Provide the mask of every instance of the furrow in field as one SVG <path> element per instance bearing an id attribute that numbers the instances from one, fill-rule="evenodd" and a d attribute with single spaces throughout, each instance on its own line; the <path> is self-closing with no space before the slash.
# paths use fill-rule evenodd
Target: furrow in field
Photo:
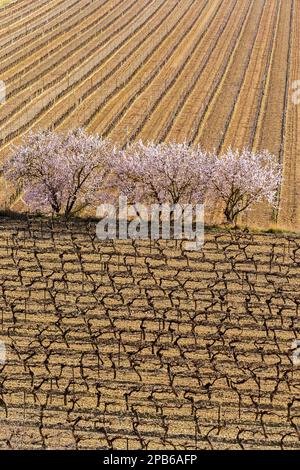
<path id="1" fill-rule="evenodd" d="M 253 48 L 247 70 L 237 94 L 234 99 L 234 105 L 231 109 L 225 123 L 223 136 L 217 148 L 221 151 L 231 146 L 238 148 L 248 147 L 253 149 L 254 138 L 255 132 L 264 94 L 265 93 L 266 81 L 271 63 L 273 47 L 275 45 L 276 29 L 279 23 L 280 15 L 279 1 L 278 8 L 270 11 L 262 29 L 259 32 L 256 41 L 257 46 Z M 238 128 L 238 136 L 234 135 Z"/>
<path id="2" fill-rule="evenodd" d="M 239 13 L 236 17 L 235 13 L 231 16 L 229 23 L 221 37 L 218 45 L 207 58 L 204 63 L 204 66 L 199 77 L 176 114 L 174 120 L 168 125 L 164 134 L 165 140 L 184 141 L 182 140 L 192 141 L 197 124 L 197 120 L 199 120 L 204 107 L 205 96 L 209 93 L 211 83 L 215 83 L 224 72 L 232 54 L 239 37 L 250 14 L 251 3 L 244 2 L 244 8 L 240 8 L 240 2 L 238 5 Z"/>
<path id="3" fill-rule="evenodd" d="M 150 31 L 151 35 L 142 50 L 137 49 L 129 61 L 126 56 L 123 62 L 117 79 L 113 77 L 107 83 L 104 79 L 100 83 L 102 94 L 97 93 L 97 88 L 93 87 L 90 91 L 83 96 L 84 99 L 81 105 L 75 111 L 75 121 L 88 126 L 91 130 L 94 125 L 94 121 L 106 117 L 102 111 L 109 100 L 113 99 L 120 91 L 125 89 L 127 83 L 134 79 L 131 83 L 137 84 L 137 88 L 131 87 L 131 96 L 135 95 L 140 88 L 146 85 L 153 75 L 157 74 L 170 55 L 176 50 L 181 39 L 188 29 L 194 19 L 191 18 L 190 10 L 192 1 L 183 5 L 172 2 L 172 11 L 163 17 L 159 23 L 157 29 L 154 28 Z M 72 120 L 72 115 L 70 114 L 67 121 L 63 123 L 64 127 L 68 125 Z M 176 37 L 174 31 L 178 31 Z M 111 101 L 110 110 L 112 105 Z"/>
<path id="4" fill-rule="evenodd" d="M 6 27 L 15 21 L 29 14 L 32 10 L 36 10 L 37 6 L 36 1 L 34 2 L 31 0 L 15 0 L 10 2 L 0 9 L 0 20 L 1 26 Z M 39 5 L 41 6 L 45 4 L 49 0 L 40 0 Z"/>
<path id="5" fill-rule="evenodd" d="M 266 90 L 262 94 L 261 107 L 257 111 L 257 119 L 255 127 L 253 125 L 253 146 L 255 150 L 261 150 L 266 149 L 276 156 L 280 162 L 283 160 L 283 144 L 285 136 L 285 124 L 287 103 L 289 92 L 288 88 L 289 84 L 290 42 L 291 29 L 293 10 L 293 0 L 281 2 L 280 14 L 276 36 L 274 39 L 274 44 L 270 69 L 266 79 Z M 275 223 L 277 216 L 277 209 L 274 210 L 266 204 L 260 204 L 258 207 L 244 216 L 245 223 L 253 223 L 262 226 L 266 223 Z M 278 201 L 280 198 L 280 188 L 278 194 Z"/>
<path id="6" fill-rule="evenodd" d="M 291 24 L 291 34 L 289 46 L 291 52 L 289 58 L 290 62 L 286 85 L 286 113 L 283 117 L 284 121 L 282 140 L 282 151 L 283 179 L 280 194 L 280 200 L 278 218 L 278 223 L 295 229 L 300 230 L 300 151 L 300 91 L 300 57 L 298 51 L 300 40 L 300 25 L 298 12 L 300 7 L 300 0 L 293 0 L 293 12 Z"/>
<path id="7" fill-rule="evenodd" d="M 251 26 L 250 17 L 247 23 L 245 29 L 227 67 L 211 100 L 205 103 L 204 114 L 197 126 L 194 140 L 205 148 L 220 152 L 239 97 L 240 92 L 248 76 L 249 68 L 257 66 L 257 53 L 262 50 L 265 53 L 261 56 L 267 60 L 269 56 L 266 49 L 266 42 L 270 40 L 272 34 L 274 34 L 278 9 L 278 3 L 273 3 L 267 7 L 265 2 L 256 2 L 256 6 L 261 9 Z M 220 204 L 208 213 L 209 220 L 213 223 L 222 221 L 222 205 Z M 257 91 L 253 86 L 254 97 Z M 248 99 L 249 90 L 245 93 Z M 265 45 L 262 47 L 260 41 Z M 240 64 L 239 68 L 236 64 Z"/>
<path id="8" fill-rule="evenodd" d="M 262 27 L 263 18 L 269 16 L 265 3 L 261 1 L 252 2 L 251 7 L 247 14 L 245 21 L 241 23 L 237 36 L 227 50 L 227 53 L 216 71 L 212 62 L 213 79 L 211 84 L 209 75 L 205 74 L 199 81 L 193 95 L 198 105 L 196 114 L 194 111 L 194 121 L 192 130 L 189 134 L 189 141 L 199 143 L 205 148 L 210 149 L 215 149 L 220 143 L 222 139 L 226 120 L 226 114 L 229 115 L 234 106 L 236 97 L 245 76 L 245 72 L 250 61 L 253 48 L 254 48 L 259 31 Z M 216 209 L 209 213 L 209 222 L 215 223 L 220 221 L 220 207 L 216 207 Z M 213 112 L 218 104 L 220 116 L 218 116 Z M 238 68 L 237 63 L 241 64 Z"/>
<path id="9" fill-rule="evenodd" d="M 0 56 L 3 60 L 6 59 L 5 66 L 2 66 L 1 70 L 5 70 L 15 63 L 15 54 L 19 52 L 24 48 L 32 45 L 32 53 L 38 45 L 43 45 L 49 42 L 50 37 L 57 37 L 63 30 L 64 23 L 68 18 L 70 19 L 72 12 L 72 8 L 76 9 L 77 14 L 82 11 L 88 6 L 80 0 L 80 4 L 79 4 L 73 0 L 68 0 L 53 17 L 45 19 L 41 26 L 31 30 L 27 29 L 21 36 L 15 37 L 14 36 L 8 41 L 0 46 Z M 74 16 L 76 13 L 73 12 Z"/>
<path id="10" fill-rule="evenodd" d="M 49 21 L 57 17 L 67 8 L 70 3 L 68 0 L 50 0 L 41 6 L 41 8 L 35 8 L 33 13 L 27 16 L 26 14 L 26 19 L 22 18 L 18 21 L 14 22 L 13 26 L 10 26 L 1 31 L 0 35 L 0 39 L 1 47 L 4 47 L 11 42 L 15 41 L 18 38 L 26 36 L 29 32 L 40 28 L 44 25 Z M 6 42 L 2 42 L 4 37 L 5 41 Z"/>
<path id="11" fill-rule="evenodd" d="M 255 134 L 253 144 L 254 149 L 262 150 L 267 149 L 278 157 L 280 156 L 282 132 L 285 108 L 285 93 L 289 64 L 289 54 L 290 44 L 292 9 L 293 0 L 281 1 L 280 12 L 276 36 L 274 40 L 273 52 L 269 71 L 266 82 L 266 91 L 263 95 L 257 126 L 255 128 Z M 281 90 L 280 94 L 277 90 Z"/>
<path id="12" fill-rule="evenodd" d="M 160 141 L 166 140 L 170 130 L 176 123 L 176 119 L 195 88 L 198 81 L 205 71 L 209 61 L 213 60 L 215 64 L 216 54 L 221 55 L 224 53 L 223 48 L 226 44 L 225 37 L 228 42 L 236 35 L 241 19 L 245 18 L 244 10 L 238 6 L 238 13 L 234 12 L 238 2 L 235 1 L 228 4 L 228 10 L 227 12 L 222 8 L 217 17 L 213 19 L 212 28 L 207 30 L 192 61 L 184 72 L 179 78 L 177 83 L 171 88 L 165 97 L 161 101 L 154 112 L 149 118 L 142 131 L 141 137 L 145 139 L 154 139 Z M 191 124 L 187 115 L 181 128 L 182 136 L 179 140 L 188 140 L 189 130 Z M 153 132 L 150 131 L 152 126 Z M 189 115 L 192 110 L 190 109 Z"/>
<path id="13" fill-rule="evenodd" d="M 34 72 L 30 71 L 22 76 L 20 88 L 16 88 L 15 83 L 7 86 L 7 100 L 4 108 L 0 114 L 0 125 L 5 123 L 5 121 L 16 113 L 34 98 L 40 95 L 46 90 L 55 84 L 59 82 L 71 72 L 73 68 L 85 60 L 103 46 L 127 24 L 133 21 L 139 13 L 135 8 L 135 1 L 133 0 L 129 5 L 129 10 L 132 6 L 133 11 L 130 13 L 126 8 L 126 17 L 127 23 L 124 25 L 124 9 L 120 11 L 116 10 L 114 13 L 110 13 L 110 7 L 105 17 L 109 14 L 108 18 L 103 19 L 99 18 L 97 22 L 97 31 L 95 32 L 78 35 L 78 39 L 73 39 L 71 46 L 67 45 L 63 50 L 45 59 L 41 65 L 36 69 L 37 77 Z M 98 34 L 101 38 L 101 42 L 99 42 Z"/>
<path id="14" fill-rule="evenodd" d="M 236 148 L 250 147 L 258 150 L 266 148 L 280 158 L 282 128 L 285 104 L 284 94 L 288 63 L 288 56 L 291 13 L 291 2 L 280 2 L 277 16 L 271 36 L 267 40 L 267 23 L 265 29 L 257 40 L 260 47 L 253 52 L 246 76 L 235 106 L 231 119 L 228 123 L 227 130 L 221 150 L 225 150 L 229 146 Z M 253 223 L 260 226 L 267 226 L 274 221 L 275 214 L 270 206 L 266 204 L 260 204 L 251 212 L 243 215 L 241 220 L 246 224 Z M 282 89 L 282 93 L 277 92 Z"/>
<path id="15" fill-rule="evenodd" d="M 144 140 L 160 140 L 160 135 L 166 125 L 169 113 L 173 113 L 176 105 L 176 101 L 180 98 L 180 93 L 184 93 L 185 87 L 189 86 L 191 80 L 190 76 L 192 70 L 196 73 L 202 58 L 205 47 L 210 45 L 208 38 L 211 33 L 216 35 L 220 27 L 219 18 L 221 2 L 210 2 L 208 7 L 201 15 L 201 21 L 197 22 L 197 34 L 190 42 L 191 46 L 187 44 L 188 48 L 186 53 L 187 59 L 181 64 L 176 58 L 176 62 L 171 56 L 170 61 L 144 91 L 138 97 L 119 122 L 117 120 L 113 133 L 115 139 L 118 135 L 122 142 L 126 134 L 126 128 L 131 124 L 129 139 L 132 140 L 132 133 L 137 138 L 141 138 Z M 221 11 L 222 18 L 226 17 L 227 9 Z M 168 71 L 168 67 L 172 69 L 172 75 Z M 142 109 L 144 109 L 144 114 L 140 114 Z M 230 1 L 227 8 L 231 7 Z"/>
<path id="16" fill-rule="evenodd" d="M 225 124 L 222 136 L 217 148 L 221 152 L 225 150 L 230 146 L 241 149 L 245 147 L 253 148 L 255 135 L 262 106 L 263 98 L 266 94 L 267 90 L 267 78 L 272 67 L 275 49 L 276 39 L 280 22 L 281 2 L 277 2 L 277 8 L 269 12 L 269 16 L 264 22 L 264 28 L 260 29 L 256 40 L 257 46 L 253 49 L 246 73 L 237 96 L 235 98 L 234 105 L 226 118 Z M 272 218 L 272 209 L 266 205 L 264 206 L 260 205 L 260 221 L 262 226 L 268 224 Z M 248 217 L 243 216 L 243 220 L 248 224 Z M 258 221 L 257 214 L 254 220 Z"/>
<path id="17" fill-rule="evenodd" d="M 3 49 L 0 71 L 2 78 L 10 83 L 18 78 L 20 83 L 20 77 L 26 74 L 30 67 L 43 63 L 44 58 L 50 55 L 68 44 L 70 35 L 72 39 L 78 36 L 80 27 L 80 32 L 84 33 L 89 27 L 89 25 L 94 26 L 98 18 L 101 19 L 109 12 L 113 10 L 118 3 L 111 0 L 99 0 L 91 4 L 88 0 L 82 3 L 79 10 L 78 5 L 74 4 L 59 17 L 59 21 L 56 19 L 48 23 L 47 30 L 41 35 L 38 33 L 33 33 L 25 40 L 17 41 Z M 101 7 L 101 14 L 96 12 Z M 119 3 L 125 1 L 119 0 Z"/>
<path id="18" fill-rule="evenodd" d="M 217 48 L 213 52 L 196 85 L 184 104 L 167 136 L 167 140 L 182 140 L 185 136 L 189 142 L 194 142 L 198 132 L 211 104 L 215 98 L 221 83 L 230 66 L 234 62 L 234 58 L 241 43 L 245 44 L 247 38 L 253 38 L 259 17 L 262 14 L 263 6 L 262 2 L 250 3 L 244 2 L 244 14 L 237 23 L 233 35 L 228 35 L 221 48 Z"/>
<path id="19" fill-rule="evenodd" d="M 223 77 L 219 77 L 220 81 L 213 95 L 204 115 L 198 132 L 195 136 L 194 141 L 201 144 L 204 148 L 211 149 L 220 149 L 220 145 L 223 140 L 226 130 L 227 122 L 231 115 L 241 88 L 245 79 L 249 64 L 251 63 L 251 58 L 256 48 L 260 48 L 258 38 L 265 29 L 265 21 L 270 29 L 271 17 L 274 21 L 274 11 L 277 7 L 277 3 L 272 3 L 270 12 L 270 8 L 266 8 L 266 2 L 257 1 L 253 4 L 259 9 L 254 18 L 251 14 L 246 24 L 246 27 L 236 46 L 235 51 L 229 63 Z"/>
<path id="20" fill-rule="evenodd" d="M 91 80 L 90 84 L 84 84 L 84 91 L 76 90 L 78 98 L 83 98 L 78 103 L 78 107 L 75 108 L 73 104 L 67 110 L 66 114 L 56 122 L 60 129 L 70 127 L 74 127 L 75 123 L 81 125 L 86 124 L 94 110 L 98 108 L 101 99 L 101 109 L 109 97 L 114 95 L 119 86 L 123 88 L 124 82 L 130 78 L 136 71 L 141 69 L 145 72 L 145 67 L 146 59 L 151 56 L 154 50 L 161 46 L 162 36 L 164 33 L 167 38 L 169 31 L 179 23 L 182 17 L 178 13 L 178 6 L 177 2 L 172 1 L 170 2 L 164 2 L 164 11 L 155 17 L 153 24 L 149 23 L 147 29 L 147 35 L 141 30 L 138 37 L 132 40 L 132 53 L 129 57 L 125 50 L 119 49 L 112 61 L 112 67 L 107 67 L 103 70 L 98 70 Z M 188 12 L 191 1 L 184 5 L 185 11 Z M 166 30 L 166 20 L 170 29 Z M 160 54 L 157 59 L 163 60 Z M 160 61 L 155 65 L 160 66 Z M 191 19 L 192 12 L 189 17 Z M 101 88 L 101 93 L 98 92 Z"/>

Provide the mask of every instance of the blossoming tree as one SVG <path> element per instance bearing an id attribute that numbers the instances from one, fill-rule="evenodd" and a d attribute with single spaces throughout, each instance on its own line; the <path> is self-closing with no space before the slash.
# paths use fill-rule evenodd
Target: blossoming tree
<path id="1" fill-rule="evenodd" d="M 78 129 L 65 134 L 46 130 L 30 133 L 20 146 L 14 148 L 11 156 L 3 166 L 4 177 L 23 191 L 23 200 L 31 209 L 46 213 L 63 214 L 67 216 L 78 212 L 93 202 L 98 200 L 101 188 L 107 176 L 108 159 L 114 152 L 114 148 L 110 142 L 99 137 L 87 134 L 83 129 Z"/>
<path id="2" fill-rule="evenodd" d="M 241 151 L 229 149 L 224 155 L 214 157 L 214 162 L 212 170 L 212 175 L 209 194 L 208 198 L 212 200 L 219 198 L 224 201 L 224 214 L 228 223 L 235 223 L 239 214 L 250 209 L 254 204 L 264 200 L 274 207 L 276 206 L 276 196 L 281 180 L 282 170 L 275 157 L 267 151 L 256 153 L 246 149 Z"/>

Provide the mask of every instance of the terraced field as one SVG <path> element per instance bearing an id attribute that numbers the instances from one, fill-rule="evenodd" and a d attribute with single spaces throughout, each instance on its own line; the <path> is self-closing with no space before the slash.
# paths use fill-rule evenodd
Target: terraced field
<path id="1" fill-rule="evenodd" d="M 131 241 L 101 242 L 96 239 L 94 224 L 80 223 L 66 224 L 34 220 L 2 220 L 0 224 L 1 288 L 1 319 L 0 340 L 6 342 L 7 362 L 0 366 L 0 449 L 42 448 L 113 449 L 300 449 L 299 428 L 300 368 L 292 363 L 293 341 L 300 338 L 299 308 L 300 302 L 300 237 L 234 232 L 208 231 L 203 251 L 186 252 L 184 242 L 166 241 Z"/>
<path id="2" fill-rule="evenodd" d="M 300 182 L 299 167 L 299 134 L 300 118 L 299 107 L 292 103 L 292 83 L 300 78 L 298 45 L 300 0 L 44 0 L 17 0 L 0 7 L 0 79 L 6 83 L 7 97 L 6 103 L 0 106 L 0 156 L 2 160 L 8 152 L 10 145 L 19 142 L 20 136 L 32 129 L 49 127 L 63 130 L 84 125 L 88 130 L 103 134 L 122 144 L 141 138 L 146 139 L 188 141 L 221 151 L 230 145 L 239 148 L 249 146 L 255 149 L 268 148 L 284 165 L 284 180 L 278 197 L 280 202 L 277 214 L 261 206 L 248 217 L 247 221 L 262 226 L 277 223 L 294 230 L 300 230 L 299 193 Z M 220 219 L 220 212 L 217 208 L 211 220 L 217 223 Z M 11 197 L 10 204 L 15 208 L 15 198 Z"/>

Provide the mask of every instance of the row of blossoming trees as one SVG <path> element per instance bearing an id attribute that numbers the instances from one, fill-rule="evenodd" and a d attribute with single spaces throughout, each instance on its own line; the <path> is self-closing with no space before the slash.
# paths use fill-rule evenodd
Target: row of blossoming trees
<path id="1" fill-rule="evenodd" d="M 29 134 L 20 146 L 14 148 L 11 156 L 7 159 L 2 168 L 4 177 L 22 192 L 24 202 L 32 210 L 42 213 L 53 213 L 68 216 L 80 213 L 88 206 L 110 201 L 120 194 L 126 195 L 131 203 L 137 202 L 145 204 L 156 203 L 184 204 L 189 203 L 203 203 L 211 207 L 221 201 L 226 222 L 235 223 L 239 214 L 251 208 L 254 204 L 264 200 L 275 207 L 281 178 L 281 168 L 274 157 L 266 151 L 254 153 L 249 150 L 235 151 L 230 149 L 222 155 L 217 155 L 213 152 L 207 152 L 197 146 L 191 146 L 186 143 L 144 143 L 140 141 L 120 150 L 108 140 L 96 135 L 89 135 L 82 128 L 65 134 L 46 130 Z"/>

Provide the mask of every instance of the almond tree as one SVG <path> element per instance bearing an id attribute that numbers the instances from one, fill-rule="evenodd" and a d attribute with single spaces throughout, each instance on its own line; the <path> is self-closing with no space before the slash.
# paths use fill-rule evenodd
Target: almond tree
<path id="1" fill-rule="evenodd" d="M 227 223 L 235 223 L 239 214 L 250 209 L 254 204 L 264 200 L 274 207 L 276 206 L 276 198 L 281 180 L 282 170 L 275 157 L 267 151 L 256 153 L 246 149 L 240 151 L 229 148 L 226 153 L 220 156 L 215 156 L 212 173 L 209 195 L 210 200 L 222 199 L 225 204 L 224 213 Z"/>
<path id="2" fill-rule="evenodd" d="M 11 157 L 7 159 L 3 167 L 4 177 L 9 180 L 23 192 L 23 201 L 32 209 L 40 212 L 62 214 L 68 216 L 78 212 L 92 203 L 97 201 L 100 195 L 100 191 L 108 173 L 108 160 L 115 151 L 111 143 L 97 136 L 88 135 L 83 129 L 77 129 L 66 134 L 44 130 L 29 134 L 20 146 L 14 148 Z"/>

